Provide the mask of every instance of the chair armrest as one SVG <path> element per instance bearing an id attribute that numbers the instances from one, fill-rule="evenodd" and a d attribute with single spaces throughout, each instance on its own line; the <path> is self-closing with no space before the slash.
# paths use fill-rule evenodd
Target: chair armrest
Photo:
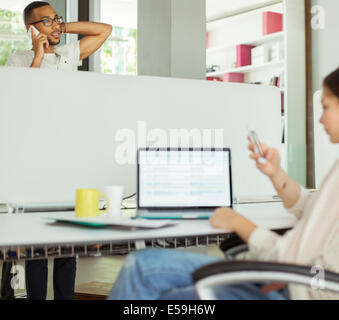
<path id="1" fill-rule="evenodd" d="M 234 247 L 224 252 L 224 253 L 226 260 L 230 261 L 231 260 L 235 260 L 237 256 L 238 255 L 245 252 L 248 252 L 248 245 L 246 244 L 241 244 L 239 245 Z"/>
<path id="2" fill-rule="evenodd" d="M 305 266 L 267 262 L 239 261 L 226 261 L 210 264 L 200 268 L 193 273 L 193 279 L 199 296 L 203 299 L 216 299 L 212 289 L 221 285 L 227 285 L 252 282 L 256 283 L 265 282 L 295 283 L 310 286 L 317 286 L 324 290 L 328 290 L 339 293 L 339 274 L 324 270 L 323 275 L 318 274 L 319 269 L 314 269 L 310 266 Z"/>
<path id="3" fill-rule="evenodd" d="M 222 252 L 226 252 L 231 249 L 240 245 L 246 244 L 245 243 L 240 237 L 235 234 L 232 234 L 230 237 L 221 242 L 220 246 L 219 247 Z"/>

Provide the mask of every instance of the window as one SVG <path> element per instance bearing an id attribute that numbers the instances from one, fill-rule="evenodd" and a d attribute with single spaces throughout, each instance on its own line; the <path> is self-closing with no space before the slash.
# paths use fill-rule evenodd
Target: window
<path id="1" fill-rule="evenodd" d="M 101 72 L 108 73 L 124 75 L 136 75 L 137 71 L 136 40 L 136 29 L 130 29 L 122 27 L 113 26 L 113 30 L 111 35 L 109 39 L 105 42 L 103 49 L 101 52 Z"/>
<path id="2" fill-rule="evenodd" d="M 30 50 L 31 44 L 26 31 L 23 19 L 23 14 L 24 8 L 33 0 L 1 0 L 0 7 L 0 66 L 5 65 L 9 56 L 13 50 Z"/>
<path id="3" fill-rule="evenodd" d="M 104 44 L 100 52 L 100 70 L 94 70 L 106 73 L 125 75 L 137 75 L 137 0 L 101 0 L 100 7 L 100 22 L 111 24 L 114 27 L 111 35 Z"/>

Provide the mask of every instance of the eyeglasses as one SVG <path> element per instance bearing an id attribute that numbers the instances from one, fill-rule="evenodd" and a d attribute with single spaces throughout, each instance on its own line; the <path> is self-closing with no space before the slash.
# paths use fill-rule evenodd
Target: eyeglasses
<path id="1" fill-rule="evenodd" d="M 58 22 L 56 23 L 61 24 L 65 21 L 63 21 L 63 17 L 61 16 L 55 16 L 55 18 L 54 19 L 50 18 L 45 18 L 41 20 L 31 23 L 33 25 L 41 22 L 45 25 L 44 26 L 48 27 L 52 26 L 54 22 Z"/>

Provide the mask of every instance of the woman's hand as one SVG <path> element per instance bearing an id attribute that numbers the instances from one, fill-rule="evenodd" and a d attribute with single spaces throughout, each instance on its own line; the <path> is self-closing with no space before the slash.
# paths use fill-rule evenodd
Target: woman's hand
<path id="1" fill-rule="evenodd" d="M 282 201 L 285 208 L 292 208 L 297 202 L 300 196 L 301 190 L 299 184 L 294 181 L 281 167 L 280 162 L 280 157 L 278 152 L 276 149 L 270 148 L 264 144 L 260 144 L 262 149 L 267 163 L 261 164 L 258 160 L 261 156 L 255 152 L 255 148 L 253 143 L 250 143 L 249 150 L 253 152 L 249 157 L 256 161 L 256 165 L 259 170 L 263 173 L 269 177 L 273 185 L 279 196 Z"/>
<path id="2" fill-rule="evenodd" d="M 235 222 L 239 214 L 232 209 L 230 208 L 224 207 L 226 208 L 219 208 L 215 210 L 213 215 L 210 219 L 210 223 L 212 227 L 223 229 L 226 229 L 231 231 L 235 231 L 235 227 L 236 223 Z"/>
<path id="3" fill-rule="evenodd" d="M 210 219 L 211 226 L 217 228 L 226 229 L 229 231 L 234 232 L 247 244 L 251 235 L 258 227 L 250 221 L 230 208 L 226 207 L 227 208 L 220 208 L 216 209 L 213 215 Z"/>
<path id="4" fill-rule="evenodd" d="M 250 143 L 249 147 L 248 147 L 251 152 L 252 150 L 252 154 L 249 157 L 256 161 L 256 165 L 259 170 L 264 174 L 270 178 L 274 177 L 279 171 L 281 169 L 279 151 L 273 148 L 270 148 L 266 145 L 261 143 L 261 147 L 263 151 L 266 161 L 266 163 L 259 163 L 258 159 L 261 158 L 261 155 L 255 152 L 255 147 L 254 143 Z"/>

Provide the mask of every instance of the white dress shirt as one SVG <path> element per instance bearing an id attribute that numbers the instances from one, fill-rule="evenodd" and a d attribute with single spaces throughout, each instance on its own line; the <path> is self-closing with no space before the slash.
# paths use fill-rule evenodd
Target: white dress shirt
<path id="1" fill-rule="evenodd" d="M 48 69 L 68 71 L 77 71 L 78 67 L 82 65 L 82 61 L 80 59 L 80 40 L 55 48 L 55 53 L 45 53 L 44 58 L 41 64 L 40 68 L 44 69 Z M 30 67 L 33 61 L 34 55 L 34 50 L 28 50 L 26 51 L 16 51 L 12 53 L 9 57 L 7 61 L 6 66 L 20 67 Z"/>

